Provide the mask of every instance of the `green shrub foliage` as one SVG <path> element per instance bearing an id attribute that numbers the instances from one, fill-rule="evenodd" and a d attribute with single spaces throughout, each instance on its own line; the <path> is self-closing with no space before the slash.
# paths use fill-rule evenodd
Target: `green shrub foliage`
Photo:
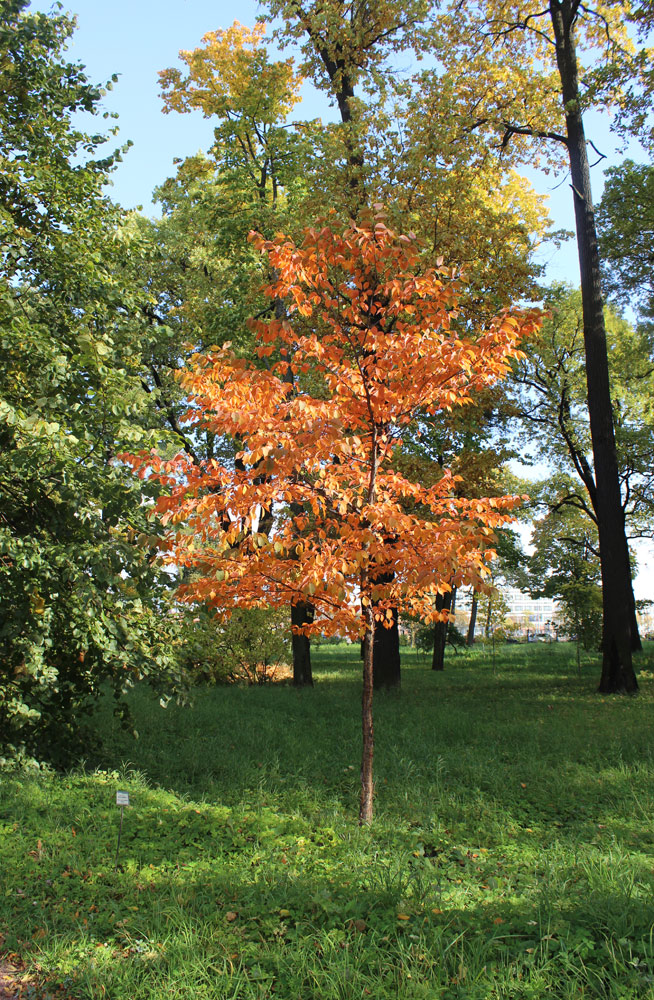
<path id="1" fill-rule="evenodd" d="M 154 540 L 147 536 L 148 488 L 126 473 L 114 459 L 121 450 L 148 445 L 154 414 L 141 380 L 143 290 L 127 282 L 130 256 L 136 252 L 128 218 L 107 199 L 102 190 L 117 155 L 97 156 L 104 137 L 83 133 L 73 124 L 83 112 L 96 115 L 101 92 L 89 84 L 80 66 L 67 63 L 61 53 L 73 26 L 66 17 L 27 13 L 25 0 L 9 0 L 0 13 L 0 197 L 0 744 L 4 751 L 19 748 L 61 762 L 77 749 L 81 718 L 104 684 L 110 683 L 117 697 L 139 676 L 168 684 L 176 671 L 174 635 L 179 619 L 167 613 L 169 581 L 153 568 Z"/>

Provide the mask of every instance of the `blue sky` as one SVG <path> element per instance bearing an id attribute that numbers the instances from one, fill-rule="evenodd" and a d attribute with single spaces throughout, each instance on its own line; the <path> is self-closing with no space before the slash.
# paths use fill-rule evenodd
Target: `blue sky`
<path id="1" fill-rule="evenodd" d="M 86 65 L 89 78 L 96 83 L 108 80 L 114 72 L 119 74 L 119 81 L 105 99 L 105 109 L 117 112 L 121 143 L 130 139 L 134 144 L 114 176 L 114 197 L 126 207 L 141 205 L 146 213 L 155 212 L 150 199 L 154 188 L 174 172 L 172 161 L 208 148 L 212 139 L 212 125 L 200 113 L 163 115 L 159 91 L 157 71 L 178 64 L 178 50 L 196 48 L 207 31 L 228 27 L 235 20 L 252 26 L 259 10 L 256 0 L 118 0 L 108 3 L 91 0 L 64 0 L 64 9 L 77 16 L 78 26 L 68 52 L 70 58 Z M 557 228 L 573 229 L 572 198 L 566 179 L 527 171 L 537 190 L 550 195 L 550 210 Z M 542 254 L 550 280 L 578 281 L 575 244 L 572 240 L 558 250 L 551 246 L 543 247 Z M 616 158 L 606 119 L 599 116 L 591 123 L 592 136 L 609 157 L 594 172 L 594 198 L 600 198 L 603 169 Z M 307 117 L 331 114 L 326 99 L 306 83 L 302 114 Z M 50 0 L 32 0 L 31 9 L 49 11 L 52 6 Z"/>
<path id="2" fill-rule="evenodd" d="M 118 112 L 121 142 L 131 139 L 134 144 L 114 177 L 114 196 L 126 207 L 142 206 L 146 212 L 152 211 L 151 196 L 153 189 L 174 171 L 173 157 L 182 157 L 210 147 L 213 126 L 200 113 L 163 115 L 159 92 L 157 71 L 178 64 L 178 51 L 197 47 L 206 31 L 227 27 L 237 20 L 250 26 L 255 22 L 259 6 L 254 0 L 117 0 L 107 4 L 94 0 L 64 0 L 64 9 L 77 16 L 78 27 L 68 51 L 69 58 L 84 63 L 90 79 L 98 84 L 116 72 L 120 79 L 104 101 L 106 110 Z M 571 192 L 565 178 L 527 172 L 539 191 L 550 194 L 550 207 L 557 228 L 573 228 Z M 575 280 L 576 255 L 572 242 L 556 254 L 551 247 L 545 251 L 551 278 Z M 594 173 L 595 198 L 599 198 L 602 184 L 602 169 L 616 157 L 606 120 L 598 118 L 593 124 L 591 137 L 596 138 L 609 158 Z M 307 117 L 331 114 L 326 98 L 305 84 L 302 114 Z M 52 8 L 51 0 L 32 0 L 31 9 L 48 11 Z"/>
<path id="3" fill-rule="evenodd" d="M 184 157 L 208 148 L 212 140 L 212 125 L 199 114 L 162 114 L 157 71 L 178 64 L 178 50 L 196 48 L 206 32 L 231 25 L 236 20 L 252 26 L 259 8 L 255 0 L 114 0 L 64 0 L 64 9 L 77 16 L 78 27 L 67 53 L 70 59 L 85 64 L 89 78 L 96 84 L 107 80 L 116 72 L 120 79 L 103 103 L 106 110 L 118 113 L 119 142 L 134 142 L 114 176 L 113 197 L 126 207 L 142 206 L 146 215 L 156 212 L 150 198 L 154 188 L 174 173 L 173 158 Z M 571 191 L 566 176 L 547 176 L 534 171 L 526 172 L 538 191 L 548 194 L 551 214 L 556 228 L 574 228 Z M 547 278 L 578 284 L 578 265 L 574 240 L 557 249 L 548 245 L 540 253 L 547 266 Z M 605 116 L 592 115 L 587 133 L 608 158 L 593 170 L 594 197 L 597 202 L 601 194 L 603 169 L 623 158 L 616 150 Z M 316 93 L 307 83 L 301 115 L 308 117 L 331 114 L 324 95 Z M 50 0 L 33 0 L 31 10 L 52 10 Z M 652 552 L 641 554 L 641 569 L 652 562 Z M 637 596 L 644 596 L 645 574 L 641 572 Z M 634 159 L 642 159 L 637 148 L 630 151 Z M 651 592 L 654 574 L 645 587 Z"/>
<path id="4" fill-rule="evenodd" d="M 198 47 L 205 32 L 228 27 L 236 20 L 249 26 L 255 24 L 258 6 L 254 0 L 213 0 L 114 0 L 110 3 L 93 0 L 64 0 L 64 10 L 76 15 L 78 26 L 68 50 L 68 58 L 83 63 L 92 82 L 101 84 L 117 72 L 119 80 L 103 101 L 105 109 L 119 114 L 120 142 L 130 140 L 134 143 L 114 177 L 114 198 L 126 207 L 142 205 L 146 214 L 152 212 L 151 195 L 154 188 L 174 172 L 173 158 L 190 155 L 211 146 L 213 125 L 199 113 L 163 115 L 158 82 L 158 71 L 179 64 L 178 50 Z M 312 116 L 329 113 L 326 99 L 306 85 L 306 109 L 302 113 Z M 52 4 L 43 0 L 32 0 L 31 10 L 50 11 Z"/>

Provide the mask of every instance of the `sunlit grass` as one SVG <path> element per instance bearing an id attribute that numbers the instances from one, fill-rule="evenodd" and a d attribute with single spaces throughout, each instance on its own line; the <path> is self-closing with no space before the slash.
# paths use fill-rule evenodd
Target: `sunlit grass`
<path id="1" fill-rule="evenodd" d="M 639 698 L 599 697 L 597 661 L 588 656 L 578 678 L 574 650 L 561 645 L 503 647 L 493 669 L 488 650 L 451 656 L 443 675 L 429 671 L 427 659 L 404 654 L 402 692 L 376 696 L 376 818 L 371 831 L 356 827 L 360 731 L 360 661 L 357 647 L 323 645 L 314 652 L 316 687 L 298 692 L 288 686 L 199 689 L 193 708 L 171 705 L 165 710 L 144 690 L 132 698 L 139 741 L 114 727 L 109 703 L 98 720 L 106 735 L 104 755 L 71 774 L 3 773 L 0 811 L 2 866 L 0 925 L 5 951 L 22 954 L 51 993 L 60 985 L 67 997 L 154 998 L 426 998 L 629 998 L 653 998 L 654 758 L 652 731 L 654 683 L 646 668 Z M 114 871 L 119 815 L 114 792 L 129 790 L 118 869 Z M 641 660 L 652 671 L 651 649 Z"/>

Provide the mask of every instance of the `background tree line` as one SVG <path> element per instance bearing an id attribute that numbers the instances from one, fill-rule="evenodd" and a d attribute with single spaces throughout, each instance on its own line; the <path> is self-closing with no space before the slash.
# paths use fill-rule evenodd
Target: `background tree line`
<path id="1" fill-rule="evenodd" d="M 178 113 L 199 108 L 214 123 L 214 142 L 204 155 L 185 159 L 156 195 L 162 214 L 158 221 L 124 211 L 106 196 L 106 183 L 125 150 L 111 151 L 111 131 L 82 129 L 80 112 L 101 118 L 102 93 L 64 53 L 74 25 L 66 15 L 31 14 L 25 0 L 8 0 L 0 19 L 1 78 L 6 99 L 0 112 L 0 295 L 2 351 L 0 418 L 1 721 L 3 745 L 43 755 L 79 736 L 79 716 L 110 682 L 119 712 L 128 685 L 146 678 L 166 693 L 182 693 L 195 667 L 215 659 L 214 636 L 223 627 L 204 609 L 187 612 L 173 597 L 177 581 L 155 563 L 159 528 L 147 515 L 158 489 L 114 460 L 121 453 L 153 448 L 171 457 L 181 449 L 191 462 L 236 459 L 243 442 L 184 424 L 188 403 L 177 376 L 196 352 L 229 342 L 244 359 L 253 357 L 252 319 L 285 318 L 286 303 L 265 298 L 261 288 L 276 277 L 246 237 L 254 229 L 268 240 L 281 230 L 295 238 L 329 206 L 336 230 L 385 204 L 389 224 L 416 234 L 424 270 L 444 260 L 466 276 L 460 306 L 462 328 L 477 329 L 513 301 L 543 301 L 549 311 L 540 335 L 527 345 L 512 382 L 490 389 L 465 411 L 420 416 L 405 430 L 399 472 L 428 487 L 449 467 L 461 477 L 461 496 L 482 498 L 523 490 L 506 467 L 520 433 L 529 438 L 534 458 L 546 455 L 556 471 L 535 493 L 541 512 L 531 586 L 557 593 L 555 547 L 571 536 L 586 580 L 603 582 L 603 691 L 636 689 L 631 653 L 639 645 L 627 540 L 652 532 L 652 298 L 651 269 L 652 167 L 629 162 L 611 170 L 598 215 L 602 239 L 595 238 L 583 116 L 589 106 L 618 107 L 618 127 L 649 141 L 649 58 L 639 42 L 650 26 L 646 9 L 616 3 L 596 9 L 567 0 L 553 0 L 542 9 L 525 3 L 466 4 L 269 1 L 263 6 L 275 43 L 300 45 L 302 62 L 272 57 L 264 26 L 214 31 L 161 77 L 164 111 Z M 544 288 L 535 252 L 550 230 L 544 202 L 517 170 L 539 159 L 570 170 L 582 272 L 582 289 Z M 397 627 L 375 629 L 375 674 L 378 685 L 400 683 Z M 304 121 L 298 100 L 303 77 L 327 93 L 335 108 L 335 121 Z M 294 637 L 295 682 L 311 684 L 309 639 Z M 429 69 L 397 75 L 393 61 L 406 52 L 425 59 Z M 293 604 L 294 625 L 312 620 L 310 599 Z M 599 281 L 602 259 L 604 288 L 616 305 L 605 310 Z M 638 311 L 635 325 L 622 318 L 627 303 Z"/>

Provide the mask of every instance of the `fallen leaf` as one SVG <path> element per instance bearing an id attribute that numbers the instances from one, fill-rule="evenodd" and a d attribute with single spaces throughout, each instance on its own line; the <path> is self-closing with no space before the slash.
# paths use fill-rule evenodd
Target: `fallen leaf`
<path id="1" fill-rule="evenodd" d="M 232 922 L 236 920 L 239 914 L 235 911 L 228 911 L 226 914 L 226 919 L 228 922 Z"/>

